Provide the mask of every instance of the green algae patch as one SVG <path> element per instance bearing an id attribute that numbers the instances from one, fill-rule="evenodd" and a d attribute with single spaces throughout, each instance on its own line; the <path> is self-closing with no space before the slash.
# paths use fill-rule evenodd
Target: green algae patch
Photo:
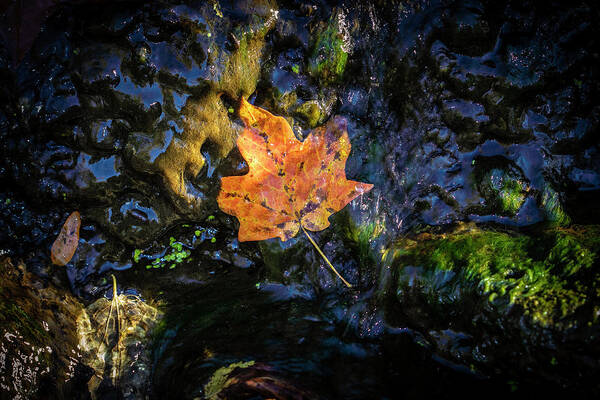
<path id="1" fill-rule="evenodd" d="M 191 251 L 188 249 L 184 249 L 183 243 L 176 241 L 175 237 L 171 237 L 169 243 L 169 247 L 167 250 L 165 255 L 161 257 L 155 258 L 150 264 L 146 265 L 146 269 L 150 269 L 163 268 L 167 265 L 169 269 L 174 269 L 177 265 L 182 263 L 191 256 Z"/>
<path id="2" fill-rule="evenodd" d="M 559 195 L 551 186 L 547 185 L 543 192 L 541 196 L 541 207 L 544 211 L 547 219 L 551 223 L 560 226 L 566 226 L 570 224 L 571 220 L 568 214 L 565 212 L 559 197 Z"/>
<path id="3" fill-rule="evenodd" d="M 343 31 L 342 15 L 338 13 L 333 15 L 327 23 L 318 27 L 312 41 L 308 63 L 308 71 L 310 75 L 317 79 L 323 84 L 329 84 L 339 82 L 343 76 L 347 64 L 349 43 Z"/>
<path id="4" fill-rule="evenodd" d="M 501 207 L 504 212 L 512 214 L 516 214 L 519 210 L 525 199 L 524 192 L 523 188 L 521 183 L 515 180 L 505 180 L 502 185 L 499 189 L 497 194 Z"/>
<path id="5" fill-rule="evenodd" d="M 254 92 L 260 75 L 260 63 L 265 43 L 265 36 L 274 25 L 276 18 L 276 14 L 271 13 L 257 28 L 239 32 L 235 37 L 240 39 L 235 43 L 237 48 L 230 56 L 227 62 L 222 76 L 215 88 L 217 92 L 223 92 L 236 99 L 242 96 L 248 96 Z"/>
<path id="6" fill-rule="evenodd" d="M 233 363 L 227 366 L 219 368 L 211 377 L 209 381 L 204 388 L 204 393 L 206 398 L 211 400 L 220 398 L 219 393 L 228 386 L 229 374 L 237 368 L 247 368 L 253 366 L 255 363 L 255 361 L 248 361 L 244 362 L 239 362 Z"/>
<path id="7" fill-rule="evenodd" d="M 12 330 L 19 332 L 27 339 L 39 345 L 46 343 L 50 340 L 48 333 L 44 331 L 41 324 L 37 321 L 22 308 L 17 304 L 12 303 L 0 297 L 0 321 L 5 329 Z"/>
<path id="8" fill-rule="evenodd" d="M 336 221 L 336 225 L 340 226 L 341 233 L 345 240 L 344 245 L 352 250 L 357 257 L 360 265 L 364 265 L 375 266 L 379 257 L 379 248 L 374 248 L 373 243 L 377 241 L 386 231 L 385 219 L 373 220 L 369 222 L 358 224 L 353 221 L 348 213 L 343 213 Z"/>
<path id="9" fill-rule="evenodd" d="M 297 107 L 295 111 L 295 114 L 307 123 L 310 128 L 316 127 L 322 120 L 322 114 L 321 109 L 317 101 L 313 100 L 304 103 Z"/>
<path id="10" fill-rule="evenodd" d="M 36 303 L 28 303 L 26 297 L 20 295 L 23 291 L 16 282 L 5 282 L 1 283 L 5 286 L 0 288 L 0 324 L 6 331 L 17 332 L 24 336 L 26 340 L 31 341 L 37 345 L 46 345 L 51 339 L 47 331 L 44 330 L 40 320 L 35 315 Z M 0 277 L 4 279 L 11 273 L 10 269 L 14 268 L 9 262 L 3 261 L 1 265 Z"/>
<path id="11" fill-rule="evenodd" d="M 551 229 L 532 236 L 505 232 L 485 231 L 475 228 L 442 235 L 423 235 L 417 239 L 402 239 L 392 251 L 396 267 L 401 269 L 398 276 L 398 295 L 402 297 L 406 293 L 416 289 L 423 293 L 428 302 L 449 304 L 460 302 L 468 292 L 480 294 L 491 304 L 499 308 L 517 306 L 536 323 L 544 327 L 566 329 L 576 324 L 576 315 L 589 321 L 597 321 L 597 315 L 583 306 L 593 304 L 600 294 L 600 277 L 594 271 L 598 263 L 597 253 L 599 248 L 600 226 L 586 226 L 567 229 Z"/>

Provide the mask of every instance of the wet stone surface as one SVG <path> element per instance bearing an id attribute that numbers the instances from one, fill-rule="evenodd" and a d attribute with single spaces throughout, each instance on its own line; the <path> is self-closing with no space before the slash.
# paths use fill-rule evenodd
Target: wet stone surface
<path id="1" fill-rule="evenodd" d="M 600 387 L 592 378 L 598 371 L 600 160 L 597 145 L 600 47 L 596 6 L 583 1 L 568 5 L 557 2 L 432 1 L 322 4 L 247 0 L 238 2 L 188 1 L 62 4 L 53 9 L 29 51 L 18 64 L 10 59 L 14 44 L 0 41 L 0 181 L 0 253 L 23 259 L 29 271 L 48 282 L 64 271 L 50 264 L 49 249 L 66 217 L 76 209 L 82 217 L 79 246 L 65 273 L 73 293 L 86 304 L 105 300 L 113 272 L 125 289 L 160 303 L 164 317 L 153 340 L 152 396 L 200 397 L 222 390 L 234 399 L 251 394 L 286 397 L 289 390 L 328 398 L 409 397 L 465 392 L 534 394 L 574 392 L 584 397 L 600 394 Z M 352 150 L 345 169 L 349 179 L 375 184 L 373 189 L 330 218 L 332 227 L 312 235 L 342 275 L 357 288 L 348 292 L 304 237 L 241 243 L 237 240 L 238 221 L 217 209 L 220 177 L 247 173 L 247 166 L 234 144 L 243 126 L 236 112 L 241 96 L 290 122 L 299 140 L 338 114 L 346 119 Z M 260 380 L 270 382 L 270 392 L 253 391 Z"/>
<path id="2" fill-rule="evenodd" d="M 81 354 L 76 331 L 75 321 L 83 309 L 81 304 L 64 288 L 49 286 L 37 277 L 26 271 L 24 265 L 14 263 L 4 256 L 0 258 L 0 275 L 2 282 L 0 293 L 0 399 L 33 399 L 48 395 L 85 400 L 87 392 L 86 383 L 92 375 L 93 371 L 80 360 Z"/>

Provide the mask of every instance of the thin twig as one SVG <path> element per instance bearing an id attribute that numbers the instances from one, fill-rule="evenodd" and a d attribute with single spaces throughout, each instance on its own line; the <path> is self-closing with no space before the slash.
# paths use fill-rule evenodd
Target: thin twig
<path id="1" fill-rule="evenodd" d="M 325 255 L 317 244 L 311 237 L 302 225 L 301 226 L 302 230 L 319 253 L 333 271 L 344 283 L 348 288 L 352 288 L 352 285 L 345 280 L 339 273 L 331 263 Z"/>
<path id="2" fill-rule="evenodd" d="M 119 300 L 117 292 L 117 288 L 116 277 L 112 274 L 111 274 L 113 282 L 113 300 L 115 300 L 117 318 L 115 326 L 116 330 L 120 333 L 120 317 Z"/>
<path id="3" fill-rule="evenodd" d="M 111 275 L 113 282 L 113 301 L 115 304 L 116 314 L 116 318 L 115 327 L 117 334 L 117 364 L 115 369 L 114 367 L 114 382 L 116 387 L 120 386 L 121 357 L 121 341 L 122 337 L 121 332 L 120 298 L 117 292 L 117 285 L 116 278 L 113 273 Z"/>

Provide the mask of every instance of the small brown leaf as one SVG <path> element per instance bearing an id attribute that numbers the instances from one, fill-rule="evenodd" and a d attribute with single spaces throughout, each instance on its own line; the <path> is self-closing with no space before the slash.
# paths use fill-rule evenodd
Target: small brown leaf
<path id="1" fill-rule="evenodd" d="M 73 211 L 69 216 L 65 222 L 58 236 L 54 242 L 51 249 L 51 260 L 54 265 L 65 266 L 72 258 L 77 248 L 79 239 L 79 231 L 81 223 L 81 218 L 78 211 Z"/>

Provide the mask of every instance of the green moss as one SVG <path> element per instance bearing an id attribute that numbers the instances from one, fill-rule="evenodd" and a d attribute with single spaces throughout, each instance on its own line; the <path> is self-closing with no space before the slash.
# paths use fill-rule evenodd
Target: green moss
<path id="1" fill-rule="evenodd" d="M 373 221 L 359 225 L 355 225 L 348 216 L 345 221 L 339 220 L 341 225 L 345 226 L 345 237 L 351 242 L 347 244 L 356 251 L 361 265 L 372 265 L 378 256 L 371 247 L 371 243 L 381 235 L 385 230 L 385 221 Z"/>
<path id="2" fill-rule="evenodd" d="M 500 232 L 475 230 L 439 236 L 419 241 L 405 239 L 395 250 L 395 258 L 399 261 L 397 265 L 418 267 L 410 274 L 400 274 L 399 293 L 403 293 L 402 289 L 418 283 L 430 300 L 455 298 L 460 291 L 471 289 L 484 296 L 495 305 L 516 304 L 522 306 L 525 313 L 542 326 L 556 325 L 574 314 L 600 286 L 600 278 L 592 273 L 592 266 L 597 258 L 598 240 L 598 227 L 587 227 L 585 235 L 581 231 L 551 230 L 535 236 L 517 235 Z"/>
<path id="3" fill-rule="evenodd" d="M 314 128 L 322 122 L 323 118 L 323 114 L 321 108 L 316 100 L 311 100 L 304 103 L 297 107 L 295 111 L 295 115 L 303 120 L 308 124 L 310 128 Z"/>
<path id="4" fill-rule="evenodd" d="M 278 108 L 284 112 L 285 113 L 293 106 L 298 102 L 298 96 L 295 90 L 290 92 L 287 92 L 281 95 L 276 97 Z"/>
<path id="5" fill-rule="evenodd" d="M 523 203 L 525 198 L 522 187 L 521 183 L 515 180 L 505 180 L 503 184 L 498 193 L 502 209 L 504 211 L 511 214 L 516 214 L 520 208 Z"/>
<path id="6" fill-rule="evenodd" d="M 339 17 L 337 14 L 332 16 L 325 27 L 318 29 L 316 34 L 313 38 L 308 64 L 308 72 L 323 84 L 339 82 L 343 76 L 348 57 L 343 35 L 340 28 Z"/>
<path id="7" fill-rule="evenodd" d="M 247 368 L 254 365 L 256 361 L 249 361 L 245 362 L 239 362 L 233 363 L 225 367 L 219 368 L 212 376 L 209 381 L 204 388 L 204 393 L 206 398 L 211 400 L 220 398 L 219 394 L 223 389 L 227 387 L 228 382 L 229 378 L 229 374 L 237 368 Z"/>
<path id="8" fill-rule="evenodd" d="M 523 188 L 523 184 L 519 181 L 503 171 L 502 169 L 494 168 L 487 172 L 483 177 L 480 183 L 479 188 L 481 192 L 486 198 L 490 206 L 498 212 L 502 214 L 511 216 L 516 214 L 525 200 L 525 192 Z"/>
<path id="9" fill-rule="evenodd" d="M 36 342 L 37 345 L 47 345 L 51 340 L 47 332 L 42 327 L 38 321 L 27 313 L 23 308 L 7 299 L 0 298 L 0 317 L 1 325 L 6 328 L 10 327 L 23 335 L 26 340 Z"/>
<path id="10" fill-rule="evenodd" d="M 239 39 L 239 46 L 230 56 L 227 61 L 222 77 L 215 87 L 216 91 L 226 93 L 236 99 L 242 96 L 248 96 L 254 92 L 260 75 L 260 62 L 265 42 L 264 38 L 274 25 L 276 20 L 276 13 L 272 10 L 269 15 L 263 15 L 264 21 L 259 22 L 254 26 L 247 27 L 245 30 L 239 30 L 233 35 Z M 274 10 L 276 7 L 272 4 L 270 9 Z"/>
<path id="11" fill-rule="evenodd" d="M 135 249 L 133 258 L 136 263 L 138 263 L 140 259 L 140 257 L 143 251 L 140 249 Z"/>
<path id="12" fill-rule="evenodd" d="M 545 212 L 547 220 L 557 225 L 561 226 L 565 226 L 569 225 L 571 221 L 570 218 L 563 208 L 560 200 L 559 195 L 551 186 L 547 186 L 542 194 L 541 201 L 541 205 Z"/>

